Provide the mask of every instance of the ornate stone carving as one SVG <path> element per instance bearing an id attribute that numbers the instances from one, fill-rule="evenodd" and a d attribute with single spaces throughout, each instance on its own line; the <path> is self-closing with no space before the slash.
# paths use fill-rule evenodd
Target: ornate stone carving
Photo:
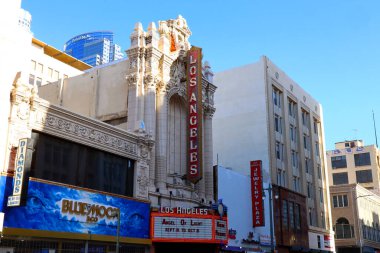
<path id="1" fill-rule="evenodd" d="M 137 58 L 133 58 L 131 60 L 130 58 L 129 66 L 130 71 L 131 70 L 137 68 Z"/>
<path id="2" fill-rule="evenodd" d="M 203 106 L 204 110 L 204 113 L 206 117 L 212 118 L 216 110 L 215 107 L 211 106 L 213 105 L 207 104 Z"/>
<path id="3" fill-rule="evenodd" d="M 137 78 L 136 74 L 131 74 L 126 76 L 127 82 L 129 86 L 129 87 L 133 88 L 136 87 L 137 83 Z"/>
<path id="4" fill-rule="evenodd" d="M 96 146 L 103 145 L 111 149 L 130 155 L 137 156 L 137 145 L 127 140 L 117 137 L 94 128 L 93 128 L 55 116 L 47 114 L 46 118 L 40 116 L 37 117 L 38 123 L 42 124 L 45 129 L 51 129 L 55 131 L 59 131 L 61 134 L 63 133 L 85 141 Z"/>
<path id="5" fill-rule="evenodd" d="M 171 87 L 174 86 L 179 86 L 181 82 L 186 80 L 186 72 L 184 62 L 180 60 L 176 60 L 172 65 L 170 69 L 170 82 L 169 82 Z"/>
<path id="6" fill-rule="evenodd" d="M 28 119 L 30 112 L 30 108 L 29 104 L 28 104 L 24 102 L 20 103 L 17 107 L 17 117 L 22 120 L 24 120 Z"/>
<path id="7" fill-rule="evenodd" d="M 139 165 L 137 171 L 138 171 L 137 178 L 137 182 L 136 197 L 143 198 L 147 198 L 148 196 L 148 191 L 149 179 L 147 175 L 148 169 L 146 166 Z"/>

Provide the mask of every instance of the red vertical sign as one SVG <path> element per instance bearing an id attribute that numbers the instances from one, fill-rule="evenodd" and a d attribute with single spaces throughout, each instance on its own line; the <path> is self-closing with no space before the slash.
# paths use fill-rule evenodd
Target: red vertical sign
<path id="1" fill-rule="evenodd" d="M 202 178 L 202 122 L 203 118 L 202 109 L 202 64 L 201 66 L 202 55 L 201 48 L 193 47 L 188 51 L 187 70 L 187 86 L 188 110 L 188 124 L 189 128 L 188 137 L 188 164 L 187 177 L 189 181 L 195 184 Z"/>
<path id="2" fill-rule="evenodd" d="M 252 203 L 252 207 L 253 227 L 255 227 L 264 226 L 264 220 L 263 197 L 263 191 L 262 168 L 262 162 L 261 160 L 257 160 L 255 161 L 251 161 L 250 163 L 251 175 L 251 185 Z"/>

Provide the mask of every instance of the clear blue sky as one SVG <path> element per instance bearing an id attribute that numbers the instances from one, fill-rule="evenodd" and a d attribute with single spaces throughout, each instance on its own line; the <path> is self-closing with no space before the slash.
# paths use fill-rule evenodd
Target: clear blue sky
<path id="1" fill-rule="evenodd" d="M 317 100 L 322 104 L 324 111 L 326 148 L 334 149 L 334 143 L 348 139 L 363 139 L 366 145 L 375 144 L 372 110 L 374 110 L 376 122 L 380 131 L 380 40 L 380 0 L 322 0 L 316 1 L 294 0 L 258 0 L 234 1 L 188 0 L 184 1 L 154 0 L 136 1 L 114 0 L 55 0 L 51 1 L 23 0 L 22 7 L 32 14 L 32 27 L 35 37 L 61 50 L 66 41 L 77 34 L 98 30 L 112 30 L 115 34 L 115 42 L 121 45 L 124 50 L 129 47 L 129 37 L 136 22 L 142 22 L 144 29 L 153 21 L 172 19 L 180 14 L 186 19 L 193 34 L 190 40 L 192 44 L 203 48 L 204 59 L 209 60 L 215 73 L 220 71 L 258 61 L 261 55 L 266 55 Z"/>

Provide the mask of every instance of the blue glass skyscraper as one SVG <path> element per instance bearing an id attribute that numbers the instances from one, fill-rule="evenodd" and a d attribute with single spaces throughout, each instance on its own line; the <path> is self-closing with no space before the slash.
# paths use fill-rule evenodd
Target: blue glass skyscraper
<path id="1" fill-rule="evenodd" d="M 75 36 L 65 43 L 64 48 L 64 52 L 92 66 L 96 66 L 120 59 L 124 56 L 119 45 L 113 43 L 113 38 L 114 34 L 110 31 L 96 31 L 82 34 Z"/>

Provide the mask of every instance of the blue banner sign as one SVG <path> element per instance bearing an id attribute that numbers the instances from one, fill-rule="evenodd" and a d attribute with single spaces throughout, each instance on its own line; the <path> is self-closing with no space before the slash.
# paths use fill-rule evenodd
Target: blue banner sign
<path id="1" fill-rule="evenodd" d="M 120 236 L 124 237 L 139 238 L 145 239 L 149 238 L 150 203 L 139 201 L 131 199 L 118 197 L 71 187 L 30 180 L 29 185 L 26 206 L 7 208 L 5 201 L 12 190 L 12 180 L 7 180 L 7 177 L 0 177 L 0 191 L 5 194 L 0 197 L 1 211 L 5 213 L 4 227 L 13 228 L 32 229 L 50 231 L 79 233 L 115 236 L 117 231 L 118 217 L 118 213 L 120 209 Z"/>

